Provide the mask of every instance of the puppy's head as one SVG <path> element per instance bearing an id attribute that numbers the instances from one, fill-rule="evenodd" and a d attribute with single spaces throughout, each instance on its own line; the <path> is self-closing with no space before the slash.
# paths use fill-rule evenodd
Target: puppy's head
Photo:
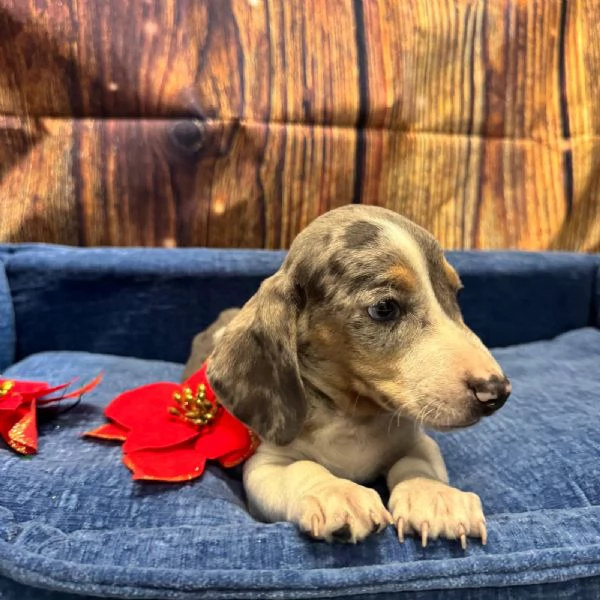
<path id="1" fill-rule="evenodd" d="M 264 438 L 282 445 L 290 442 L 299 434 L 308 410 L 306 389 L 340 408 L 360 415 L 388 411 L 433 428 L 446 429 L 468 426 L 501 407 L 510 393 L 510 384 L 495 360 L 479 339 L 464 323 L 456 296 L 462 286 L 459 277 L 445 259 L 439 244 L 429 233 L 394 212 L 376 207 L 350 205 L 331 211 L 317 219 L 296 238 L 279 272 L 267 279 L 226 330 L 209 361 L 208 376 L 217 394 L 229 409 Z"/>

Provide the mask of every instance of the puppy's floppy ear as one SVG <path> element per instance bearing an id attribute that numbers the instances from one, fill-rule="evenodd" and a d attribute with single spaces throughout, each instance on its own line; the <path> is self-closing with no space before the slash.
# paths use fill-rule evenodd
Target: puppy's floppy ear
<path id="1" fill-rule="evenodd" d="M 287 275 L 280 272 L 263 282 L 259 290 L 248 302 L 227 328 L 209 359 L 207 377 L 217 396 L 234 415 L 253 429 L 264 439 L 279 445 L 289 444 L 300 432 L 307 410 L 307 403 L 300 373 L 297 352 L 297 321 L 300 301 Z"/>

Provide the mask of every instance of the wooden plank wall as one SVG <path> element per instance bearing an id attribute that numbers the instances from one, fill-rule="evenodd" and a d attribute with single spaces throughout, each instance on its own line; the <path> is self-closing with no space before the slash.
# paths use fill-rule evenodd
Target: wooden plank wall
<path id="1" fill-rule="evenodd" d="M 600 251 L 600 0 L 0 0 L 0 242 L 44 241 L 76 245 L 202 246 L 286 248 L 299 230 L 323 211 L 350 202 L 379 203 L 406 215 L 435 233 L 447 248 L 508 248 Z"/>

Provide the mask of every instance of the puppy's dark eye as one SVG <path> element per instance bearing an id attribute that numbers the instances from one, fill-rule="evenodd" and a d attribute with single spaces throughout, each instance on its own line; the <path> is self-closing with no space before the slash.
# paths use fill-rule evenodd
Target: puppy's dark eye
<path id="1" fill-rule="evenodd" d="M 376 321 L 389 321 L 397 319 L 400 314 L 400 307 L 396 301 L 392 300 L 383 300 L 373 305 L 369 306 L 367 310 L 370 317 Z"/>

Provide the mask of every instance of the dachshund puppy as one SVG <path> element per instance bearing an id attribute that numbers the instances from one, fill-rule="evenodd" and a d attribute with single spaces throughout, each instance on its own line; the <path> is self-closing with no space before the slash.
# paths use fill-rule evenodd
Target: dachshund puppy
<path id="1" fill-rule="evenodd" d="M 450 430 L 470 426 L 499 409 L 509 397 L 511 385 L 489 351 L 463 321 L 456 297 L 462 283 L 435 239 L 428 232 L 394 212 L 375 206 L 348 205 L 321 215 L 296 237 L 282 266 L 240 310 L 230 310 L 219 318 L 226 327 L 213 328 L 218 338 L 211 352 L 206 376 L 223 405 L 260 435 L 263 444 L 244 466 L 244 483 L 252 515 L 267 522 L 289 520 L 314 538 L 329 541 L 357 542 L 393 523 L 402 542 L 406 534 L 419 534 L 425 546 L 429 538 L 458 539 L 465 548 L 468 535 L 486 541 L 487 532 L 479 496 L 451 487 L 439 447 L 424 429 Z M 378 493 L 363 485 L 385 475 L 391 495 L 387 509 Z M 186 372 L 197 369 L 210 350 L 206 348 L 191 358 Z"/>

